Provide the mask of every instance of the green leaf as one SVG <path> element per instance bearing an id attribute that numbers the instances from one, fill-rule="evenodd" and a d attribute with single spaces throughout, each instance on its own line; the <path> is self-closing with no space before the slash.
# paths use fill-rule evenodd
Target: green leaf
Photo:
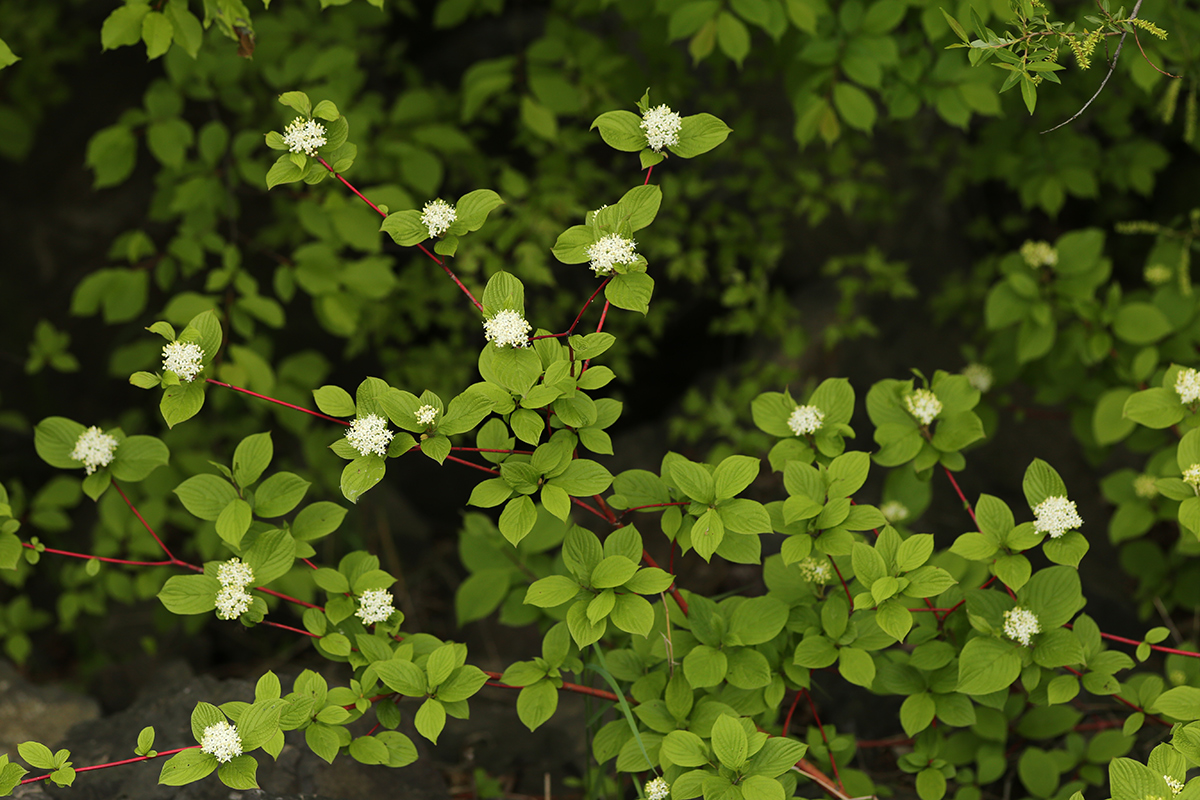
<path id="1" fill-rule="evenodd" d="M 249 436 L 241 441 L 235 450 L 233 458 L 232 469 L 235 479 L 239 485 L 245 487 L 257 481 L 269 464 L 273 456 L 273 446 L 270 433 L 266 432 Z"/>
<path id="2" fill-rule="evenodd" d="M 703 740 L 693 732 L 682 730 L 675 730 L 667 733 L 662 742 L 661 753 L 674 764 L 684 767 L 694 767 L 705 766 L 709 764 L 709 751 Z"/>
<path id="3" fill-rule="evenodd" d="M 626 152 L 636 152 L 648 146 L 645 132 L 641 129 L 641 118 L 631 112 L 622 110 L 614 110 L 600 115 L 593 122 L 590 129 L 594 130 L 598 128 L 602 139 L 610 146 L 618 150 Z"/>
<path id="4" fill-rule="evenodd" d="M 714 753 L 722 766 L 732 769 L 738 769 L 746 762 L 748 755 L 748 743 L 746 733 L 741 724 L 735 716 L 721 715 L 713 722 L 711 741 Z"/>
<path id="5" fill-rule="evenodd" d="M 0 70 L 11 65 L 20 60 L 12 51 L 7 43 L 0 39 Z"/>
<path id="6" fill-rule="evenodd" d="M 110 13 L 102 25 L 101 32 L 101 42 L 104 50 L 135 44 L 142 39 L 143 21 L 150 11 L 149 6 L 132 3 L 119 7 Z"/>
<path id="7" fill-rule="evenodd" d="M 1125 402 L 1123 412 L 1125 417 L 1149 428 L 1162 429 L 1172 426 L 1183 420 L 1187 413 L 1177 393 L 1164 388 L 1155 387 L 1131 394 Z"/>
<path id="8" fill-rule="evenodd" d="M 969 695 L 985 695 L 1008 688 L 1019 676 L 1022 662 L 1014 646 L 990 637 L 977 637 L 967 642 L 961 653 L 958 668 L 958 691 Z"/>
<path id="9" fill-rule="evenodd" d="M 750 37 L 749 32 L 745 25 L 733 15 L 726 11 L 721 11 L 717 18 L 716 28 L 717 42 L 723 52 L 740 67 L 749 53 L 750 47 Z"/>
<path id="10" fill-rule="evenodd" d="M 1137 345 L 1145 345 L 1153 343 L 1171 334 L 1174 329 L 1164 313 L 1155 305 L 1145 302 L 1131 302 L 1123 305 L 1118 309 L 1113 322 L 1113 333 L 1120 340 Z"/>
<path id="11" fill-rule="evenodd" d="M 198 749 L 186 749 L 170 758 L 162 767 L 159 778 L 159 784 L 170 786 L 182 786 L 203 779 L 217 769 L 218 763 L 214 755 L 202 752 Z"/>
<path id="12" fill-rule="evenodd" d="M 928 692 L 919 692 L 908 697 L 902 704 L 900 710 L 900 722 L 907 736 L 912 737 L 921 731 L 926 729 L 933 720 L 936 710 L 936 704 Z"/>
<path id="13" fill-rule="evenodd" d="M 724 680 L 728 670 L 728 658 L 724 652 L 708 645 L 697 645 L 684 658 L 683 664 L 684 674 L 689 684 L 694 688 L 703 688 L 717 685 Z"/>
<path id="14" fill-rule="evenodd" d="M 869 688 L 874 681 L 876 673 L 875 665 L 871 655 L 864 650 L 854 647 L 843 647 L 839 652 L 839 662 L 838 669 L 841 675 L 849 682 L 863 687 Z"/>
<path id="15" fill-rule="evenodd" d="M 552 717 L 557 707 L 558 701 L 558 691 L 553 682 L 545 678 L 523 688 L 518 695 L 517 702 L 518 719 L 532 731 L 535 730 Z"/>
<path id="16" fill-rule="evenodd" d="M 296 541 L 311 541 L 327 535 L 338 529 L 348 510 L 334 503 L 326 501 L 320 501 L 308 505 L 297 514 L 291 525 L 291 533 Z"/>
<path id="17" fill-rule="evenodd" d="M 17 745 L 19 756 L 32 766 L 41 769 L 54 769 L 58 766 L 55 762 L 54 756 L 51 750 L 43 744 L 33 741 L 27 741 Z"/>
<path id="18" fill-rule="evenodd" d="M 386 471 L 386 465 L 383 458 L 374 454 L 364 456 L 360 456 L 346 465 L 342 472 L 340 484 L 343 496 L 352 503 L 356 503 L 361 495 L 370 489 L 382 479 Z"/>
<path id="19" fill-rule="evenodd" d="M 1161 693 L 1153 703 L 1152 710 L 1182 721 L 1188 721 L 1200 719 L 1200 688 L 1188 686 L 1178 686 Z"/>
<path id="20" fill-rule="evenodd" d="M 187 615 L 206 613 L 215 609 L 216 595 L 220 587 L 216 577 L 205 575 L 178 575 L 168 578 L 157 596 L 166 608 L 173 613 Z"/>
<path id="21" fill-rule="evenodd" d="M 356 407 L 353 397 L 341 387 L 326 385 L 312 391 L 314 400 L 321 411 L 331 416 L 344 417 L 351 417 L 356 415 Z"/>
<path id="22" fill-rule="evenodd" d="M 597 462 L 587 459 L 574 459 L 561 474 L 549 480 L 550 484 L 560 487 L 570 495 L 579 497 L 596 495 L 608 489 L 614 479 L 609 471 Z"/>
<path id="23" fill-rule="evenodd" d="M 528 496 L 519 496 L 508 501 L 498 521 L 498 526 L 501 533 L 513 546 L 517 546 L 533 528 L 537 518 L 536 506 Z"/>
<path id="24" fill-rule="evenodd" d="M 418 732 L 436 745 L 438 737 L 444 728 L 446 719 L 446 712 L 442 703 L 436 699 L 430 698 L 423 703 L 414 716 L 414 724 Z"/>
<path id="25" fill-rule="evenodd" d="M 292 511 L 299 503 L 311 484 L 293 473 L 283 472 L 271 476 L 261 483 L 255 494 L 255 513 L 260 517 L 266 518 L 279 517 Z"/>
<path id="26" fill-rule="evenodd" d="M 713 150 L 727 139 L 731 129 L 720 119 L 710 114 L 703 113 L 682 118 L 678 143 L 667 148 L 674 154 L 683 158 L 691 158 Z"/>
<path id="27" fill-rule="evenodd" d="M 374 662 L 373 667 L 381 680 L 392 690 L 409 697 L 418 697 L 425 696 L 427 688 L 427 677 L 425 672 L 411 662 L 397 659 Z"/>
<path id="28" fill-rule="evenodd" d="M 151 11 L 145 15 L 142 21 L 141 39 L 145 42 L 147 50 L 147 59 L 152 60 L 165 54 L 170 47 L 174 34 L 174 30 L 171 22 L 163 13 L 156 11 Z"/>
<path id="29" fill-rule="evenodd" d="M 635 594 L 618 594 L 615 598 L 615 604 L 609 616 L 614 626 L 623 631 L 644 636 L 648 636 L 654 624 L 655 615 L 652 607 L 648 601 Z"/>
<path id="30" fill-rule="evenodd" d="M 867 132 L 871 131 L 877 119 L 877 112 L 874 104 L 866 93 L 853 84 L 843 81 L 839 81 L 834 85 L 833 96 L 834 105 L 842 119 L 850 126 L 859 130 Z"/>
<path id="31" fill-rule="evenodd" d="M 164 391 L 160 404 L 160 411 L 169 428 L 195 416 L 202 407 L 205 400 L 204 383 L 196 381 L 194 382 L 168 386 Z"/>
<path id="32" fill-rule="evenodd" d="M 605 297 L 614 306 L 627 310 L 647 314 L 654 287 L 654 280 L 643 271 L 614 275 L 605 288 Z"/>
<path id="33" fill-rule="evenodd" d="M 536 581 L 527 589 L 524 603 L 544 608 L 550 608 L 558 606 L 574 598 L 580 591 L 580 585 L 566 576 L 552 575 Z"/>

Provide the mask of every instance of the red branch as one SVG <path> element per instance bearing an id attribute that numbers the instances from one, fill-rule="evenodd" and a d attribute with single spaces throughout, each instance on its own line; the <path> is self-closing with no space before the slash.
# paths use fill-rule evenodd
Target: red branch
<path id="1" fill-rule="evenodd" d="M 1147 643 L 1152 650 L 1172 654 L 1196 658 L 1200 656 L 1200 652 L 1186 651 Z M 1116 635 L 1101 632 L 1100 636 L 1107 639 L 1135 646 L 1140 646 L 1142 642 Z M 1063 627 L 1074 628 L 1071 624 L 1067 623 Z"/>
<path id="2" fill-rule="evenodd" d="M 564 682 L 560 689 L 567 691 L 589 695 L 614 702 L 619 700 L 617 695 L 607 691 L 582 685 Z M 493 671 L 483 670 L 492 680 L 486 684 L 497 688 L 514 689 L 520 689 L 525 687 L 513 686 L 501 683 L 502 673 Z M 628 698 L 629 702 L 636 703 L 632 698 Z"/>
<path id="3" fill-rule="evenodd" d="M 305 630 L 267 620 L 263 619 L 260 623 L 261 624 L 285 630 L 307 636 L 313 638 L 322 638 L 306 630 Z"/>
<path id="4" fill-rule="evenodd" d="M 191 746 L 158 752 L 153 755 L 143 756 L 97 765 L 74 768 L 76 773 L 86 772 L 150 760 L 176 754 L 185 750 L 201 747 L 197 744 Z M 48 774 L 21 780 L 21 785 L 42 781 L 50 778 L 51 774 Z"/>
<path id="5" fill-rule="evenodd" d="M 112 485 L 119 494 L 130 509 L 145 528 L 159 545 L 172 563 L 197 571 L 202 571 L 201 569 L 193 565 L 180 561 L 174 557 L 173 553 L 169 550 L 156 533 L 128 498 L 116 481 L 112 481 Z"/>
<path id="6" fill-rule="evenodd" d="M 420 242 L 415 245 L 427 256 L 442 268 L 449 275 L 459 288 L 470 300 L 477 309 L 482 311 L 482 305 L 449 268 L 444 262 L 432 253 Z M 332 167 L 322 158 L 318 156 L 317 160 L 339 181 L 385 219 L 387 214 L 352 185 L 341 175 L 334 171 Z"/>
<path id="7" fill-rule="evenodd" d="M 839 790 L 844 792 L 844 788 L 841 781 L 840 776 L 834 755 L 829 747 L 829 743 L 815 705 L 807 689 L 800 689 L 807 700 L 820 734 L 828 752 L 830 762 L 836 784 Z"/>
<path id="8" fill-rule="evenodd" d="M 596 297 L 607 285 L 612 279 L 612 275 L 604 280 L 588 299 L 578 313 L 576 318 L 568 329 L 562 333 L 531 337 L 530 341 L 534 341 L 547 338 L 558 338 L 570 336 L 580 321 L 584 313 Z"/>
<path id="9" fill-rule="evenodd" d="M 249 390 L 211 379 L 206 379 L 206 382 L 226 388 L 277 404 L 286 407 L 329 421 L 344 425 L 349 425 L 350 423 L 344 420 L 340 419 L 268 396 Z"/>
<path id="10" fill-rule="evenodd" d="M 978 521 L 971 505 L 951 472 L 947 467 L 943 466 L 943 470 L 972 519 L 978 530 Z"/>
<path id="11" fill-rule="evenodd" d="M 168 566 L 177 563 L 169 560 L 153 562 L 143 561 L 136 561 L 114 558 L 96 556 L 51 548 L 43 547 L 40 552 L 48 553 L 90 560 L 94 559 L 102 562 L 136 566 Z M 38 547 L 30 543 L 21 542 L 21 546 L 37 551 Z"/>

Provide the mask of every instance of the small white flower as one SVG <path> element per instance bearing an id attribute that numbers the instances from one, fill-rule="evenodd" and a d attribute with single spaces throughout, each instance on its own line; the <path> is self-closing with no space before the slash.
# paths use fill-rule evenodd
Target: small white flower
<path id="1" fill-rule="evenodd" d="M 636 262 L 635 241 L 614 233 L 605 236 L 591 244 L 586 251 L 591 267 L 596 275 L 604 275 L 613 274 L 615 264 L 631 264 Z"/>
<path id="2" fill-rule="evenodd" d="M 364 625 L 386 621 L 394 613 L 393 598 L 392 594 L 385 590 L 364 590 L 360 596 L 360 607 L 355 613 L 360 619 Z"/>
<path id="3" fill-rule="evenodd" d="M 1138 498 L 1149 499 L 1158 495 L 1158 491 L 1156 485 L 1157 478 L 1153 475 L 1147 474 L 1141 474 L 1134 479 L 1133 486 L 1135 494 Z"/>
<path id="4" fill-rule="evenodd" d="M 250 595 L 245 592 L 244 587 L 236 585 L 225 585 L 216 595 L 216 611 L 219 618 L 225 620 L 231 620 L 239 617 L 249 609 L 252 599 Z"/>
<path id="5" fill-rule="evenodd" d="M 988 366 L 977 363 L 973 363 L 968 365 L 963 369 L 961 374 L 967 378 L 970 385 L 981 393 L 985 393 L 989 391 L 993 384 L 993 374 L 991 370 Z"/>
<path id="6" fill-rule="evenodd" d="M 1052 267 L 1057 264 L 1058 256 L 1056 249 L 1047 242 L 1027 240 L 1020 249 L 1021 254 L 1028 266 L 1035 269 L 1043 266 Z"/>
<path id="7" fill-rule="evenodd" d="M 1005 612 L 1003 630 L 1005 635 L 1024 646 L 1029 646 L 1032 636 L 1041 632 L 1040 624 L 1035 614 L 1027 609 L 1017 607 Z"/>
<path id="8" fill-rule="evenodd" d="M 1179 371 L 1175 385 L 1175 390 L 1184 404 L 1189 405 L 1196 403 L 1200 398 L 1200 372 L 1193 368 L 1186 368 Z"/>
<path id="9" fill-rule="evenodd" d="M 1200 490 L 1200 464 L 1192 464 L 1183 472 L 1183 480 L 1199 492 Z"/>
<path id="10" fill-rule="evenodd" d="M 430 237 L 442 236 L 457 219 L 455 208 L 439 198 L 425 204 L 420 218 L 421 224 L 427 227 Z"/>
<path id="11" fill-rule="evenodd" d="M 91 475 L 99 468 L 107 466 L 113 459 L 115 451 L 119 443 L 113 435 L 105 434 L 98 426 L 92 426 L 81 433 L 70 456 L 74 460 L 83 462 L 87 475 Z"/>
<path id="12" fill-rule="evenodd" d="M 831 570 L 827 560 L 809 556 L 797 562 L 797 566 L 805 580 L 812 583 L 824 584 L 830 582 L 832 578 Z"/>
<path id="13" fill-rule="evenodd" d="M 437 409 L 431 405 L 425 404 L 414 412 L 418 423 L 425 426 L 432 425 L 435 421 L 437 417 Z"/>
<path id="14" fill-rule="evenodd" d="M 1049 534 L 1051 538 L 1058 538 L 1068 531 L 1074 530 L 1082 525 L 1083 521 L 1077 511 L 1075 501 L 1070 501 L 1064 496 L 1053 496 L 1045 499 L 1034 509 L 1035 519 L 1035 531 Z"/>
<path id="15" fill-rule="evenodd" d="M 880 512 L 889 523 L 893 523 L 902 521 L 908 518 L 910 514 L 909 509 L 901 502 L 894 500 L 889 500 L 879 507 Z"/>
<path id="16" fill-rule="evenodd" d="M 662 777 L 656 777 L 646 783 L 644 789 L 648 800 L 667 800 L 670 796 L 670 786 Z"/>
<path id="17" fill-rule="evenodd" d="M 681 115 L 672 111 L 665 103 L 656 107 L 646 110 L 639 126 L 645 131 L 649 147 L 657 153 L 665 147 L 678 145 L 682 120 Z"/>
<path id="18" fill-rule="evenodd" d="M 218 580 L 224 587 L 244 587 L 253 583 L 254 579 L 253 570 L 249 565 L 244 563 L 238 558 L 234 557 L 221 564 L 218 568 Z"/>
<path id="19" fill-rule="evenodd" d="M 496 347 L 501 348 L 505 346 L 518 347 L 527 347 L 529 343 L 528 336 L 531 326 L 520 314 L 512 310 L 502 310 L 490 319 L 484 321 L 485 335 L 486 340 L 494 343 Z"/>
<path id="20" fill-rule="evenodd" d="M 370 414 L 365 417 L 356 418 L 349 427 L 346 437 L 350 444 L 363 456 L 374 454 L 385 456 L 389 444 L 394 436 L 394 432 L 387 430 L 387 419 L 376 414 Z"/>
<path id="21" fill-rule="evenodd" d="M 203 368 L 202 361 L 205 355 L 204 350 L 194 343 L 175 341 L 165 345 L 162 352 L 163 358 L 162 369 L 172 371 L 182 380 L 191 383 Z"/>
<path id="22" fill-rule="evenodd" d="M 941 412 L 943 408 L 942 404 L 935 394 L 929 389 L 918 389 L 904 397 L 905 405 L 909 413 L 923 425 L 929 425 Z"/>
<path id="23" fill-rule="evenodd" d="M 202 736 L 201 747 L 202 752 L 214 755 L 219 762 L 225 763 L 242 754 L 242 741 L 235 725 L 231 725 L 225 720 L 205 728 Z"/>
<path id="24" fill-rule="evenodd" d="M 1144 278 L 1147 283 L 1153 286 L 1160 286 L 1170 282 L 1173 276 L 1172 271 L 1168 266 L 1161 264 L 1153 264 L 1145 267 L 1144 272 Z"/>
<path id="25" fill-rule="evenodd" d="M 318 148 L 326 144 L 326 130 L 322 124 L 314 120 L 306 120 L 298 116 L 286 128 L 283 137 L 284 143 L 288 145 L 290 152 L 298 153 L 302 152 L 309 156 L 315 156 Z"/>
<path id="26" fill-rule="evenodd" d="M 799 406 L 798 404 L 786 423 L 796 436 L 814 433 L 821 428 L 825 415 L 823 411 L 815 406 L 809 405 Z"/>
<path id="27" fill-rule="evenodd" d="M 1167 775 L 1163 775 L 1164 780 L 1171 790 L 1173 795 L 1177 795 L 1183 790 L 1184 786 L 1182 782 Z"/>

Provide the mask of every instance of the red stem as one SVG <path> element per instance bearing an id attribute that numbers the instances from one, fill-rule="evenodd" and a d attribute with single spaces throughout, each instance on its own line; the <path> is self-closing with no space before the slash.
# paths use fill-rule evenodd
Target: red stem
<path id="1" fill-rule="evenodd" d="M 614 702 L 619 700 L 617 695 L 607 691 L 582 685 L 564 682 L 560 689 L 568 691 L 589 695 Z M 497 688 L 516 689 L 524 688 L 501 683 L 502 673 L 493 671 L 483 670 L 483 672 L 493 679 L 486 684 Z M 630 702 L 637 702 L 631 699 Z"/>
<path id="2" fill-rule="evenodd" d="M 211 379 L 206 379 L 207 382 L 261 399 L 311 415 L 329 421 L 349 426 L 349 422 L 331 416 L 261 394 L 256 392 Z"/>
<path id="3" fill-rule="evenodd" d="M 676 601 L 684 615 L 688 615 L 688 604 L 682 597 L 674 583 L 668 589 Z M 647 551 L 643 549 L 643 559 L 651 568 L 660 568 L 656 562 Z"/>
<path id="4" fill-rule="evenodd" d="M 1152 650 L 1189 657 L 1200 657 L 1200 652 L 1187 651 L 1151 644 L 1148 645 Z M 1126 644 L 1137 646 L 1141 645 L 1142 642 L 1116 635 L 1100 632 L 1101 637 Z M 1067 623 L 1063 627 L 1074 628 L 1071 624 Z"/>
<path id="5" fill-rule="evenodd" d="M 79 773 L 150 760 L 179 753 L 185 750 L 201 747 L 197 744 L 191 746 L 158 752 L 153 755 L 142 756 L 103 764 L 75 768 L 75 772 Z M 21 785 L 42 781 L 50 778 L 50 772 L 48 774 L 21 780 Z"/>
<path id="6" fill-rule="evenodd" d="M 482 305 L 440 258 L 432 253 L 420 242 L 415 245 L 427 256 L 442 268 L 449 275 L 459 288 L 470 300 L 477 309 L 482 311 Z M 345 186 L 385 219 L 388 215 L 352 185 L 341 175 L 334 171 L 332 167 L 322 158 L 318 156 L 317 160 L 336 178 Z"/>
<path id="7" fill-rule="evenodd" d="M 1145 714 L 1145 717 L 1161 725 L 1170 727 L 1170 724 L 1155 715 L 1147 713 L 1144 709 L 1124 698 L 1118 694 L 1112 694 L 1110 696 L 1137 712 Z M 1062 668 L 1077 677 L 1082 677 L 1082 673 L 1068 666 Z"/>
<path id="8" fill-rule="evenodd" d="M 120 495 L 124 501 L 144 527 L 159 545 L 167 556 L 172 562 L 189 568 L 194 570 L 201 571 L 197 567 L 177 560 L 171 551 L 166 546 L 132 503 L 114 479 L 112 485 Z"/>
<path id="9" fill-rule="evenodd" d="M 646 177 L 643 185 L 648 185 L 650 179 L 655 165 L 652 165 L 646 169 Z"/>
<path id="10" fill-rule="evenodd" d="M 604 513 L 576 497 L 571 497 L 571 502 L 597 516 L 606 522 L 610 522 L 610 520 L 606 517 Z"/>
<path id="11" fill-rule="evenodd" d="M 43 552 L 89 560 L 94 559 L 102 562 L 120 564 L 134 566 L 168 566 L 177 563 L 171 560 L 153 562 L 141 561 L 134 561 L 122 559 L 96 556 L 51 548 L 45 547 L 41 549 Z M 35 545 L 25 542 L 21 542 L 22 546 L 30 549 L 37 550 Z"/>
<path id="12" fill-rule="evenodd" d="M 797 706 L 803 690 L 797 691 L 785 717 L 781 732 L 781 736 L 785 738 L 789 735 L 790 724 L 795 710 Z"/>
<path id="13" fill-rule="evenodd" d="M 978 521 L 971 505 L 951 472 L 947 467 L 943 466 L 944 471 L 956 492 L 972 519 L 978 530 Z"/>
<path id="14" fill-rule="evenodd" d="M 801 689 L 808 702 L 816 724 L 827 750 L 835 781 L 838 789 L 844 792 L 844 788 L 841 781 L 836 761 L 832 752 L 829 748 L 829 744 L 815 705 L 809 693 L 806 689 Z"/>
<path id="15" fill-rule="evenodd" d="M 498 474 L 497 470 L 470 462 L 447 454 L 446 460 L 458 463 L 486 472 L 493 475 Z"/>
<path id="16" fill-rule="evenodd" d="M 559 338 L 569 336 L 577 326 L 586 310 L 595 298 L 613 278 L 609 276 L 601 283 L 584 304 L 571 325 L 565 332 L 557 334 L 549 334 L 542 336 L 531 337 L 530 341 L 534 341 L 547 338 Z"/>
<path id="17" fill-rule="evenodd" d="M 829 557 L 829 560 L 834 569 L 845 592 L 852 611 L 853 609 L 853 598 L 849 590 L 847 583 L 841 573 L 836 563 L 832 557 Z"/>
<path id="18" fill-rule="evenodd" d="M 254 587 L 254 589 L 292 603 L 308 608 L 316 609 L 324 612 L 324 607 L 312 604 L 273 590 L 260 587 Z M 301 631 L 308 635 L 307 631 Z"/>
<path id="19" fill-rule="evenodd" d="M 306 630 L 301 629 L 263 619 L 260 623 L 261 624 L 297 633 L 313 638 L 322 638 Z"/>
<path id="20" fill-rule="evenodd" d="M 641 506 L 627 508 L 623 511 L 623 515 L 633 511 L 649 508 L 654 508 L 674 506 L 680 506 L 689 505 L 691 501 L 680 501 L 676 502 L 672 502 L 649 504 Z"/>

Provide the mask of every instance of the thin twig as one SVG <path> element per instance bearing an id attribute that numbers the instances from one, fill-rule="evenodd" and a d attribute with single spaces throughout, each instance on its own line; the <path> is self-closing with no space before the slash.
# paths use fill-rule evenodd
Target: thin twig
<path id="1" fill-rule="evenodd" d="M 1095 93 L 1089 99 L 1074 115 L 1058 125 L 1041 132 L 1041 134 L 1052 132 L 1071 123 L 1082 115 L 1101 93 L 1114 72 L 1128 31 L 1123 31 L 1111 61 L 1109 70 Z M 1137 0 L 1128 19 L 1135 19 L 1143 0 Z"/>

